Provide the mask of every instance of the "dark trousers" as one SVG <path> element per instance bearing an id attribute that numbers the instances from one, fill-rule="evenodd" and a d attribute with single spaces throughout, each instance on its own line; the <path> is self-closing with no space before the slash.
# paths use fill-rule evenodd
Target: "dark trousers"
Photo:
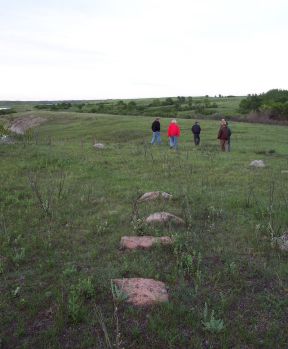
<path id="1" fill-rule="evenodd" d="M 199 145 L 200 143 L 200 135 L 198 134 L 194 134 L 194 141 L 195 145 Z"/>

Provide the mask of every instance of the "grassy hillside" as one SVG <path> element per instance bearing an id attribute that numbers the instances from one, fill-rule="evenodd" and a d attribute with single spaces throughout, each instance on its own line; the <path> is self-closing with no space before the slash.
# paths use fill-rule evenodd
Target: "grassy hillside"
<path id="1" fill-rule="evenodd" d="M 191 128 L 193 120 L 179 120 L 182 131 L 178 153 L 168 148 L 166 133 L 169 119 L 161 119 L 163 145 L 150 146 L 152 118 L 67 112 L 32 111 L 3 116 L 3 120 L 31 116 L 42 116 L 47 122 L 23 136 L 18 136 L 15 144 L 0 144 L 1 167 L 0 218 L 0 347 L 7 348 L 247 348 L 286 348 L 288 343 L 287 322 L 288 256 L 271 243 L 273 238 L 288 230 L 288 184 L 287 127 L 249 124 L 232 122 L 232 153 L 220 153 L 217 141 L 218 122 L 202 120 L 201 145 L 196 149 L 192 141 Z M 134 308 L 126 304 L 122 297 L 113 301 L 110 279 L 123 277 L 146 277 L 166 282 L 169 294 L 169 303 L 149 308 Z M 173 236 L 175 240 L 173 247 L 156 247 L 149 251 L 125 252 L 119 249 L 120 236 L 135 235 Z M 182 217 L 186 223 L 181 229 L 172 225 L 149 227 L 144 222 L 144 218 L 156 211 L 167 211 Z M 160 190 L 173 194 L 173 201 L 134 205 L 140 194 L 154 190 Z M 256 159 L 263 159 L 267 167 L 256 169 L 250 168 L 250 162 Z M 105 144 L 105 150 L 96 150 L 92 146 L 95 140 Z"/>

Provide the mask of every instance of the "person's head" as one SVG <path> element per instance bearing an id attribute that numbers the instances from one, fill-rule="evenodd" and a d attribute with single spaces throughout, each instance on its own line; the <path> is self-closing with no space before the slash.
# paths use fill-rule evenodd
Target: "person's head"
<path id="1" fill-rule="evenodd" d="M 226 125 L 226 120 L 223 118 L 222 117 L 220 124 L 223 125 L 221 126 Z"/>
<path id="2" fill-rule="evenodd" d="M 195 121 L 195 124 L 198 124 L 198 121 Z"/>
<path id="3" fill-rule="evenodd" d="M 158 117 L 154 120 L 156 121 L 160 121 L 160 118 Z"/>
<path id="4" fill-rule="evenodd" d="M 176 119 L 172 119 L 171 122 L 172 123 L 176 124 L 177 123 Z"/>

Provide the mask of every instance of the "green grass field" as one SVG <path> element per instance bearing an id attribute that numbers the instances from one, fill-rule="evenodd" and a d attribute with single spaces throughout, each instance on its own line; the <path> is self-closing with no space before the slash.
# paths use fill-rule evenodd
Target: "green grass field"
<path id="1" fill-rule="evenodd" d="M 288 228 L 288 156 L 287 127 L 230 122 L 232 153 L 220 153 L 217 137 L 219 122 L 202 120 L 201 145 L 196 149 L 192 140 L 191 128 L 193 120 L 178 120 L 182 131 L 178 152 L 169 149 L 166 132 L 170 119 L 161 118 L 163 145 L 150 146 L 152 117 L 141 117 L 61 112 L 56 113 L 30 111 L 0 117 L 3 121 L 25 116 L 43 116 L 47 121 L 24 136 L 16 136 L 16 144 L 0 144 L 1 173 L 0 218 L 0 348 L 164 348 L 288 348 L 288 255 L 272 244 L 272 238 L 282 235 Z M 123 277 L 147 277 L 165 282 L 169 293 L 169 303 L 146 308 L 134 308 L 120 298 L 113 301 L 110 279 Z M 125 252 L 119 249 L 120 238 L 125 235 L 169 235 L 175 238 L 173 247 L 156 247 L 148 251 Z M 186 224 L 181 228 L 174 226 L 146 226 L 144 218 L 156 211 L 167 211 L 182 217 Z M 159 190 L 173 194 L 172 201 L 135 204 L 136 200 L 143 192 Z M 256 159 L 263 159 L 266 168 L 250 168 L 249 163 Z M 97 150 L 92 147 L 95 140 L 105 144 L 105 149 Z"/>

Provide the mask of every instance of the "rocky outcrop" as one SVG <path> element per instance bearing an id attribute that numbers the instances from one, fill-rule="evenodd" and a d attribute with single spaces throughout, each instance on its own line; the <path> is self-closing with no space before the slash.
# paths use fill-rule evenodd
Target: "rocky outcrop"
<path id="1" fill-rule="evenodd" d="M 14 120 L 9 128 L 12 132 L 14 132 L 18 134 L 23 134 L 29 129 L 38 126 L 46 121 L 46 119 L 41 117 L 37 117 L 32 115 L 30 116 L 22 117 L 15 120 Z"/>

